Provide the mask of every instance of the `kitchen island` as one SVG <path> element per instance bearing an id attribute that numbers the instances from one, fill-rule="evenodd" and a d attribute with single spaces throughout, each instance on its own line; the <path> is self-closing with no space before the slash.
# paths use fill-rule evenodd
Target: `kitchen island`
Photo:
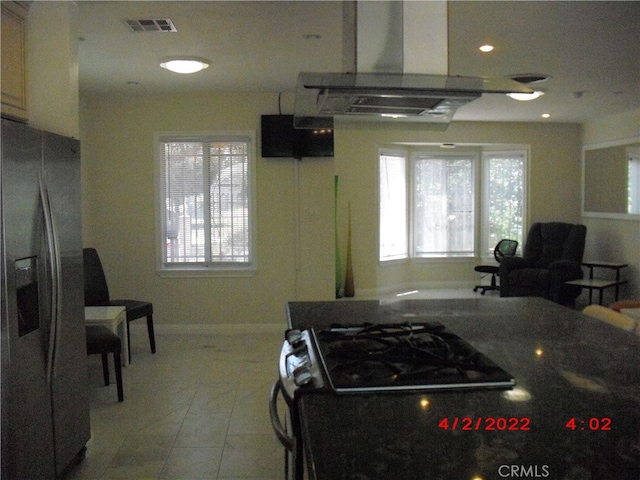
<path id="1" fill-rule="evenodd" d="M 299 395 L 295 410 L 305 455 L 307 476 L 313 480 L 436 480 L 485 480 L 507 478 L 592 479 L 640 479 L 640 338 L 569 309 L 539 298 L 505 298 L 499 299 L 426 300 L 388 302 L 369 301 L 293 302 L 287 305 L 288 326 L 299 329 L 326 328 L 332 324 L 427 322 L 443 324 L 513 375 L 517 383 L 513 389 L 499 390 L 338 394 L 315 391 Z"/>

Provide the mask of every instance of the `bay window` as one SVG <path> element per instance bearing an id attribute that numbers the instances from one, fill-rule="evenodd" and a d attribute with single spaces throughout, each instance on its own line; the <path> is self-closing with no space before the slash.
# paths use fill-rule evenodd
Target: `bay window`
<path id="1" fill-rule="evenodd" d="M 476 147 L 460 152 L 443 152 L 428 149 L 400 150 L 394 151 L 383 149 L 379 153 L 380 178 L 380 261 L 411 257 L 426 258 L 490 256 L 499 239 L 510 238 L 522 244 L 526 211 L 526 149 L 491 149 Z"/>

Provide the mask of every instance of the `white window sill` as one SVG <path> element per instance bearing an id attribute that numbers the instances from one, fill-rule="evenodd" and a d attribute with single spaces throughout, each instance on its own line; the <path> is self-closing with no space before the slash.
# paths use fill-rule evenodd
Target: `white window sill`
<path id="1" fill-rule="evenodd" d="M 249 277 L 254 276 L 257 272 L 256 266 L 250 265 L 252 266 L 234 267 L 236 268 L 229 267 L 207 268 L 200 267 L 184 268 L 160 268 L 156 270 L 157 275 L 164 278 L 206 278 L 210 277 L 219 278 L 226 278 Z"/>

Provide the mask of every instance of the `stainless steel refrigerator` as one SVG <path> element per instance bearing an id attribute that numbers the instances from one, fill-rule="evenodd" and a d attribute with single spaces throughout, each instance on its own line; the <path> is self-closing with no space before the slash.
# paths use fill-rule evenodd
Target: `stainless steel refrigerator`
<path id="1" fill-rule="evenodd" d="M 64 475 L 67 469 L 83 458 L 90 432 L 84 302 L 82 251 L 80 162 L 80 143 L 76 140 L 33 129 L 23 124 L 3 119 L 1 126 L 1 235 L 2 239 L 1 352 L 2 479 L 53 479 Z"/>

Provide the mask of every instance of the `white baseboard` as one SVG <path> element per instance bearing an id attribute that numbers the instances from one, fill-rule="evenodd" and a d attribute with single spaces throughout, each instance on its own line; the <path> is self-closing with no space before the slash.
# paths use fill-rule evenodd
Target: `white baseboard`
<path id="1" fill-rule="evenodd" d="M 391 297 L 402 297 L 406 293 L 406 299 L 420 297 L 420 292 L 441 290 L 443 291 L 468 290 L 470 296 L 473 296 L 473 288 L 478 282 L 463 281 L 465 282 L 432 282 L 410 283 L 374 289 L 357 289 L 355 297 L 339 299 L 338 301 L 361 300 L 387 300 Z M 232 334 L 283 333 L 287 328 L 284 317 L 282 323 L 270 324 L 154 324 L 155 331 L 160 334 L 210 334 L 219 335 Z M 135 331 L 146 331 L 146 325 L 144 321 L 130 323 L 130 328 Z M 445 294 L 442 298 L 456 298 Z"/>
<path id="2" fill-rule="evenodd" d="M 207 334 L 219 335 L 242 334 L 271 333 L 284 333 L 287 327 L 284 320 L 282 324 L 185 324 L 160 324 L 154 323 L 154 332 L 160 334 L 184 334 L 188 335 Z M 146 333 L 146 325 L 143 321 L 137 326 L 135 322 L 130 324 L 130 328 L 134 331 L 139 330 Z"/>

